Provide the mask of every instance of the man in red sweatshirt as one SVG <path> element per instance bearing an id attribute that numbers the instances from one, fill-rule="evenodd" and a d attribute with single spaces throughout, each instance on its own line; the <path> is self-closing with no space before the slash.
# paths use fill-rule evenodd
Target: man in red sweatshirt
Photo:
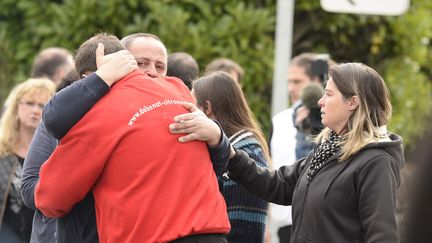
<path id="1" fill-rule="evenodd" d="M 198 237 L 202 242 L 226 242 L 224 235 L 229 232 L 230 228 L 224 200 L 218 189 L 217 180 L 213 170 L 206 145 L 202 142 L 177 143 L 178 136 L 171 135 L 168 130 L 168 125 L 172 122 L 173 117 L 186 111 L 180 103 L 193 101 L 188 89 L 180 80 L 173 78 L 152 78 L 140 71 L 135 71 L 116 83 L 110 90 L 64 137 L 48 161 L 41 168 L 40 179 L 35 192 L 36 207 L 49 217 L 60 217 L 64 215 L 91 190 L 95 199 L 96 215 L 100 242 L 166 242 Z M 119 41 L 116 37 L 104 34 L 100 34 L 83 43 L 77 52 L 94 56 L 98 43 L 102 41 Z"/>

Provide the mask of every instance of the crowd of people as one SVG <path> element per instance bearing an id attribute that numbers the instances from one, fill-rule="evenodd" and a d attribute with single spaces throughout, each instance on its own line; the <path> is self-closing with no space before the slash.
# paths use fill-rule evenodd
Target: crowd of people
<path id="1" fill-rule="evenodd" d="M 317 242 L 418 242 L 427 238 L 428 230 L 416 221 L 429 196 L 415 199 L 416 210 L 407 209 L 406 232 L 402 236 L 396 215 L 398 190 L 401 183 L 401 170 L 405 162 L 401 137 L 386 130 L 392 111 L 389 93 L 382 77 L 372 68 L 360 63 L 336 63 L 326 55 L 303 53 L 293 58 L 287 76 L 290 107 L 272 118 L 271 137 L 267 140 L 247 102 L 242 86 L 246 68 L 225 57 L 214 59 L 201 73 L 197 61 L 187 52 L 168 53 L 166 46 L 158 36 L 148 33 L 134 33 L 119 39 L 114 35 L 99 33 L 83 42 L 73 55 L 66 49 L 55 47 L 44 49 L 35 57 L 30 78 L 13 88 L 4 105 L 0 126 L 0 242 L 62 243 L 75 242 L 204 242 L 208 243 Z M 423 229 L 421 236 L 414 232 Z"/>

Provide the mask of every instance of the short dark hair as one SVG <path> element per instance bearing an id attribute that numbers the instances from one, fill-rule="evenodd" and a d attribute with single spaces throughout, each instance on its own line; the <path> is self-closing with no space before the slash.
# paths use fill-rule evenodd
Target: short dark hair
<path id="1" fill-rule="evenodd" d="M 58 86 L 56 91 L 59 91 L 66 87 L 70 85 L 74 82 L 80 79 L 80 77 L 78 73 L 75 69 L 72 69 L 64 76 Z"/>
<path id="2" fill-rule="evenodd" d="M 76 52 L 74 57 L 76 69 L 80 76 L 81 76 L 87 72 L 93 72 L 97 70 L 96 61 L 96 55 L 95 55 L 98 43 L 102 43 L 104 46 L 104 53 L 105 55 L 113 53 L 125 49 L 125 47 L 121 44 L 119 39 L 115 36 L 110 34 L 104 33 L 99 34 L 95 35 L 86 41 L 80 46 Z"/>
<path id="3" fill-rule="evenodd" d="M 199 74 L 199 67 L 196 61 L 192 56 L 187 53 L 183 52 L 174 52 L 168 56 L 167 76 L 173 76 L 181 79 L 190 90 L 192 89 L 192 81 L 198 78 Z"/>
<path id="4" fill-rule="evenodd" d="M 31 73 L 31 77 L 34 78 L 45 77 L 51 79 L 49 80 L 54 80 L 54 77 L 58 69 L 62 67 L 67 64 L 68 64 L 71 53 L 66 49 L 58 47 L 50 47 L 43 50 L 39 52 L 34 61 L 32 67 Z"/>
<path id="5" fill-rule="evenodd" d="M 311 79 L 309 80 L 313 80 L 318 77 L 317 75 L 312 72 L 312 64 L 316 59 L 317 54 L 313 53 L 303 53 L 297 56 L 296 56 L 292 59 L 291 66 L 297 66 L 302 68 L 305 70 L 305 74 Z"/>
<path id="6" fill-rule="evenodd" d="M 300 67 L 304 69 L 306 75 L 312 80 L 319 80 L 324 86 L 327 81 L 329 68 L 335 65 L 335 61 L 330 58 L 327 54 L 307 53 L 303 53 L 294 57 L 291 62 L 291 66 L 296 66 Z"/>

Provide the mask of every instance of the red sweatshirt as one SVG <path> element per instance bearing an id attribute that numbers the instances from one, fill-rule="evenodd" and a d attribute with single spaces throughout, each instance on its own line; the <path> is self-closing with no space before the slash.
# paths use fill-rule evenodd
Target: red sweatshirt
<path id="1" fill-rule="evenodd" d="M 230 229 L 224 200 L 218 189 L 217 179 L 213 171 L 206 144 L 201 142 L 180 143 L 176 139 L 180 136 L 169 134 L 168 126 L 173 120 L 173 116 L 187 112 L 178 102 L 183 101 L 193 102 L 189 90 L 177 79 L 172 78 L 160 79 L 152 79 L 137 70 L 121 80 L 68 132 L 52 155 L 41 168 L 40 179 L 35 192 L 35 204 L 47 217 L 61 217 L 68 213 L 74 205 L 85 197 L 86 193 L 92 190 L 95 200 L 97 222 L 100 242 L 165 242 L 189 235 L 209 233 L 228 233 Z"/>

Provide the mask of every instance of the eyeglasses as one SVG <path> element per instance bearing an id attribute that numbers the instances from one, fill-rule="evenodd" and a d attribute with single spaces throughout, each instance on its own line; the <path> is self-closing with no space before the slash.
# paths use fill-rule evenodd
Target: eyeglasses
<path id="1" fill-rule="evenodd" d="M 41 109 L 43 109 L 45 104 L 41 103 L 37 103 L 32 101 L 22 101 L 19 103 L 29 108 L 32 108 L 36 106 Z"/>

